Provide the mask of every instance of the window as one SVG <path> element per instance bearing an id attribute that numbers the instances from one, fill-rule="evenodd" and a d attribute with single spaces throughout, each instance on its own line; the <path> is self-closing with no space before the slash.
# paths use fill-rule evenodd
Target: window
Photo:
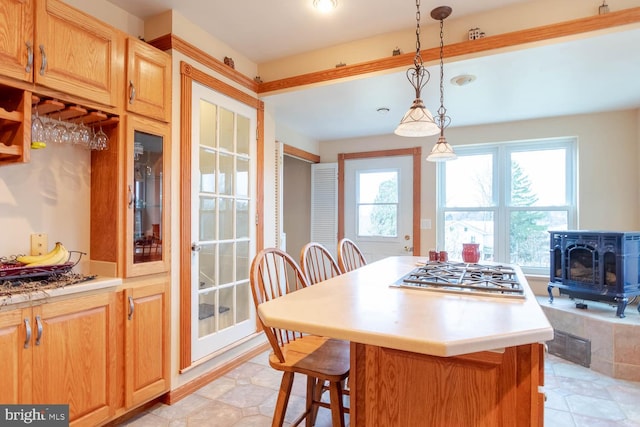
<path id="1" fill-rule="evenodd" d="M 516 264 L 522 267 L 524 272 L 546 274 L 549 267 L 549 230 L 561 230 L 575 228 L 576 223 L 575 158 L 575 142 L 571 139 L 536 141 L 537 142 L 492 144 L 479 146 L 456 147 L 457 160 L 438 164 L 438 245 L 448 251 L 450 259 L 461 259 L 462 244 L 468 242 L 480 243 L 481 261 L 492 261 Z"/>
<path id="2" fill-rule="evenodd" d="M 398 170 L 373 171 L 369 170 L 357 173 L 357 223 L 358 237 L 398 237 Z"/>

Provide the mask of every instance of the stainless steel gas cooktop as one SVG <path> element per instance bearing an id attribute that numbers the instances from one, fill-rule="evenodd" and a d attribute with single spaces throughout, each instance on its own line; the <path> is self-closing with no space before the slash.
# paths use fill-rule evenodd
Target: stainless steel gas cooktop
<path id="1" fill-rule="evenodd" d="M 429 262 L 420 266 L 401 278 L 392 285 L 398 287 L 446 292 L 461 293 L 469 295 L 515 298 L 525 298 L 523 286 L 519 283 L 515 270 L 511 267 L 500 265 L 471 264 L 459 262 Z"/>

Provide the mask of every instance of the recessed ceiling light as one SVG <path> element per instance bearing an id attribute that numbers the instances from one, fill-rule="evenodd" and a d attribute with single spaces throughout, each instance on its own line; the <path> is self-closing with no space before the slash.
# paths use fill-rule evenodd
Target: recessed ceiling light
<path id="1" fill-rule="evenodd" d="M 463 75 L 459 75 L 452 78 L 451 78 L 450 82 L 454 85 L 460 86 L 464 86 L 469 84 L 476 80 L 476 75 L 464 74 Z"/>

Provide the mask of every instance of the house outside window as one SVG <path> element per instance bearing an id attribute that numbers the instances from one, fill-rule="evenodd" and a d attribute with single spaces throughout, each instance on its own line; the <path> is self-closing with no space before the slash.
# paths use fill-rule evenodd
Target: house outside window
<path id="1" fill-rule="evenodd" d="M 478 145 L 456 147 L 457 160 L 438 164 L 438 194 L 437 201 L 438 247 L 448 251 L 450 259 L 461 259 L 462 244 L 470 242 L 480 243 L 481 261 L 492 261 L 519 265 L 526 274 L 548 274 L 549 264 L 549 230 L 575 229 L 576 225 L 576 143 L 574 138 Z"/>

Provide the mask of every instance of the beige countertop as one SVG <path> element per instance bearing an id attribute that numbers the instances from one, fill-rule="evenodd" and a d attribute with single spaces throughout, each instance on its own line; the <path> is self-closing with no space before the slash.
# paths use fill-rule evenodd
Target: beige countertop
<path id="1" fill-rule="evenodd" d="M 266 325 L 378 346 L 438 356 L 452 356 L 482 351 L 498 351 L 506 347 L 546 341 L 553 338 L 553 330 L 536 299 L 519 267 L 513 266 L 525 291 L 525 299 L 519 299 L 457 294 L 389 286 L 416 267 L 416 262 L 425 261 L 424 257 L 401 257 L 390 257 L 345 274 L 262 304 L 258 308 L 258 314 Z"/>

